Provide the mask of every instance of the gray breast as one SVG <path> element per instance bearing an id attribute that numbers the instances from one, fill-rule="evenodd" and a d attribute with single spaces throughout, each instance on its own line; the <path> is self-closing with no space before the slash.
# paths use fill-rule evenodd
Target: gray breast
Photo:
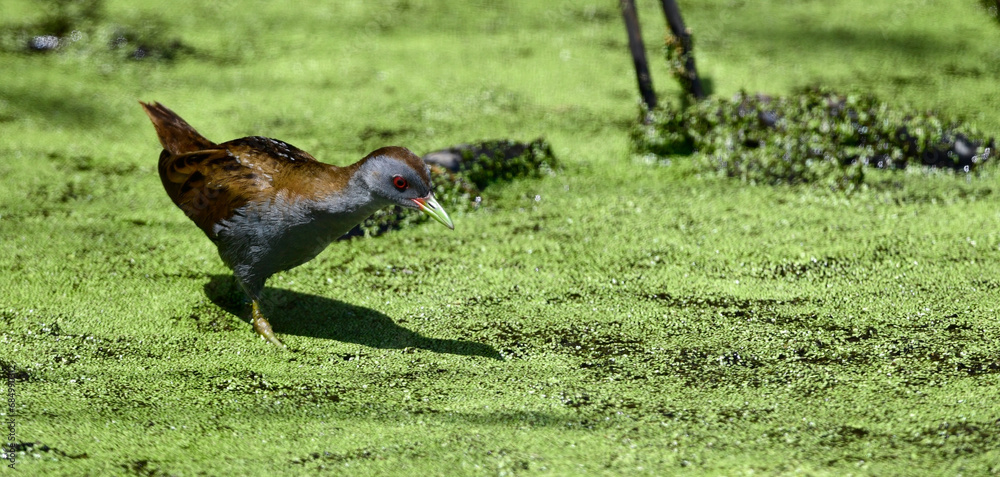
<path id="1" fill-rule="evenodd" d="M 329 244 L 376 211 L 382 205 L 380 201 L 373 199 L 353 201 L 359 197 L 339 196 L 317 201 L 301 201 L 293 207 L 280 207 L 281 199 L 263 206 L 250 204 L 238 210 L 234 216 L 220 223 L 217 231 L 220 255 L 225 263 L 239 275 L 244 275 L 247 280 L 264 280 L 275 273 L 302 265 L 320 254 Z"/>

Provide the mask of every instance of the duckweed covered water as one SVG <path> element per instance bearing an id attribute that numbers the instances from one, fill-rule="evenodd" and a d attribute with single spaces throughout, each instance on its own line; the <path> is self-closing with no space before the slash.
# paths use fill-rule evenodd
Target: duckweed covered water
<path id="1" fill-rule="evenodd" d="M 969 176 L 906 169 L 866 171 L 866 185 L 846 194 L 809 186 L 752 186 L 708 173 L 683 155 L 652 164 L 631 157 L 629 134 L 636 121 L 634 81 L 616 6 L 606 3 L 555 6 L 532 1 L 494 6 L 416 2 L 309 4 L 293 11 L 279 4 L 108 3 L 106 19 L 131 12 L 161 18 L 173 36 L 199 53 L 169 61 L 143 61 L 68 49 L 43 54 L 3 51 L 0 70 L 13 71 L 0 95 L 0 365 L 14 370 L 17 472 L 29 475 L 343 474 L 348 475 L 725 475 L 756 474 L 989 475 L 998 471 L 1000 355 L 997 176 L 991 160 Z M 560 171 L 487 186 L 479 207 L 453 213 L 456 230 L 418 224 L 372 238 L 337 242 L 311 263 L 272 278 L 265 293 L 272 325 L 291 351 L 281 352 L 255 338 L 248 313 L 213 247 L 164 194 L 155 167 L 159 146 L 135 100 L 162 100 L 214 139 L 263 134 L 292 142 L 325 161 L 344 165 L 389 142 L 422 151 L 489 138 L 547 138 Z M 991 99 L 999 79 L 990 63 L 1000 31 L 975 3 L 933 2 L 901 6 L 868 2 L 746 3 L 685 5 L 685 19 L 698 37 L 699 67 L 722 98 L 743 90 L 778 96 L 812 83 L 863 88 L 882 98 L 955 115 L 989 133 L 1000 127 Z M 658 4 L 639 2 L 648 46 L 660 41 Z M 39 15 L 29 2 L 12 2 L 2 22 L 31 22 Z M 653 62 L 654 81 L 668 95 L 666 64 Z"/>

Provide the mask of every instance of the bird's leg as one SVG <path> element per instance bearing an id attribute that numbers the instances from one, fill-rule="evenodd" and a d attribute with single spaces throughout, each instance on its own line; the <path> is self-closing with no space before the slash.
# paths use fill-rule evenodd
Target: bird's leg
<path id="1" fill-rule="evenodd" d="M 234 277 L 237 283 L 251 301 L 252 305 L 251 323 L 255 331 L 266 341 L 282 348 L 287 348 L 275 335 L 269 323 L 261 311 L 261 294 L 264 284 L 264 280 L 247 280 L 234 270 Z"/>
<path id="2" fill-rule="evenodd" d="M 259 300 L 253 298 L 252 303 L 252 314 L 251 319 L 254 330 L 265 340 L 282 348 L 287 348 L 275 335 L 269 323 L 260 310 Z"/>

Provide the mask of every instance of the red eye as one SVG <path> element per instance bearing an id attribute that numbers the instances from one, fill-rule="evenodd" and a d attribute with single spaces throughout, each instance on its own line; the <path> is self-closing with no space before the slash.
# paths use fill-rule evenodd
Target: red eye
<path id="1" fill-rule="evenodd" d="M 397 190 L 402 191 L 408 188 L 408 183 L 406 179 L 399 175 L 393 177 L 392 181 L 393 185 Z"/>

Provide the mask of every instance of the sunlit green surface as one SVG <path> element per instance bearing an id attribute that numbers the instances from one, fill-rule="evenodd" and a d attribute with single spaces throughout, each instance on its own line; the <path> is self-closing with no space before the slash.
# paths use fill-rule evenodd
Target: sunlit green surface
<path id="1" fill-rule="evenodd" d="M 565 3 L 318 2 L 294 9 L 277 2 L 110 3 L 93 37 L 55 55 L 0 55 L 0 360 L 17 365 L 17 441 L 38 444 L 17 459 L 23 475 L 262 475 L 319 473 L 362 475 L 562 475 L 775 474 L 980 475 L 1000 472 L 1000 372 L 998 176 L 992 167 L 972 179 L 909 170 L 892 189 L 843 195 L 809 187 L 756 187 L 700 175 L 682 157 L 655 167 L 629 156 L 628 131 L 637 114 L 634 78 L 615 2 Z M 161 100 L 214 140 L 259 133 L 285 140 L 331 163 L 348 164 L 376 147 L 396 143 L 420 152 L 485 138 L 548 139 L 564 168 L 557 175 L 489 187 L 478 211 L 453 214 L 455 232 L 431 223 L 372 239 L 336 243 L 312 263 L 272 278 L 266 293 L 272 324 L 291 353 L 264 344 L 249 329 L 248 312 L 209 240 L 165 197 L 154 168 L 160 147 L 136 100 Z M 769 2 L 683 2 L 682 7 L 697 40 L 699 66 L 719 95 L 740 90 L 780 93 L 811 82 L 875 91 L 881 97 L 965 117 L 988 133 L 1000 130 L 996 99 L 1000 77 L 1000 29 L 972 2 Z M 172 63 L 125 61 L 105 48 L 111 24 L 149 19 L 193 49 Z M 664 101 L 677 95 L 657 52 L 664 24 L 655 2 L 639 2 L 656 83 Z M 3 24 L 32 20 L 31 3 L 12 2 Z"/>

